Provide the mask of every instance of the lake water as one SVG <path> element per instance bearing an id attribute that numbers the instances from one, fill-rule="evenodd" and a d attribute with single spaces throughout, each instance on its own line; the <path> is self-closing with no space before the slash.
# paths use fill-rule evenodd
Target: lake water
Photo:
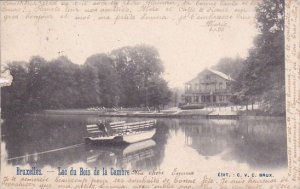
<path id="1" fill-rule="evenodd" d="M 99 118 L 95 116 L 58 116 L 32 115 L 3 121 L 1 128 L 2 141 L 1 146 L 1 157 L 3 166 L 35 166 L 41 168 L 46 167 L 69 167 L 79 165 L 88 167 L 103 166 L 109 166 L 145 170 L 174 168 L 191 169 L 199 171 L 213 172 L 240 169 L 248 171 L 255 170 L 273 171 L 278 170 L 287 170 L 287 150 L 285 118 L 243 118 L 239 120 L 217 120 L 195 119 L 158 119 L 157 131 L 154 137 L 150 140 L 127 146 L 89 146 L 84 143 L 84 138 L 87 134 L 85 125 L 97 122 Z M 101 119 L 134 121 L 146 119 L 124 118 L 101 118 Z"/>

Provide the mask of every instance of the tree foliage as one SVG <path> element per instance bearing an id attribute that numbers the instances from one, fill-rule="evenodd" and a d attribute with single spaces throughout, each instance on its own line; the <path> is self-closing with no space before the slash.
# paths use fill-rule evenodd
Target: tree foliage
<path id="1" fill-rule="evenodd" d="M 29 62 L 12 62 L 7 65 L 14 79 L 11 86 L 3 88 L 2 93 L 3 104 L 2 105 L 4 115 L 11 115 L 48 109 L 85 108 L 95 106 L 102 106 L 106 107 L 121 106 L 126 107 L 151 106 L 155 107 L 167 104 L 170 100 L 171 93 L 166 82 L 162 77 L 163 69 L 162 61 L 160 60 L 158 51 L 154 47 L 143 45 L 139 45 L 132 47 L 124 47 L 113 51 L 109 54 L 96 54 L 88 57 L 83 65 L 78 65 L 73 63 L 66 57 L 62 57 L 49 61 L 37 56 L 31 58 Z"/>
<path id="2" fill-rule="evenodd" d="M 285 114 L 285 95 L 284 90 L 285 86 L 284 63 L 284 0 L 265 0 L 260 4 L 259 4 L 256 10 L 257 26 L 260 32 L 254 40 L 254 47 L 249 51 L 249 55 L 244 62 L 244 66 L 240 73 L 234 86 L 235 90 L 236 98 L 242 100 L 247 100 L 253 102 L 259 102 L 262 106 L 263 110 L 272 114 Z"/>
<path id="3" fill-rule="evenodd" d="M 216 65 L 215 64 L 212 68 L 219 71 L 224 73 L 230 76 L 231 78 L 236 79 L 237 79 L 243 67 L 243 59 L 239 57 L 233 58 L 226 57 L 221 59 L 220 60 Z"/>
<path id="4" fill-rule="evenodd" d="M 160 60 L 158 51 L 153 47 L 143 45 L 139 45 L 134 47 L 125 47 L 112 51 L 111 55 L 114 59 L 116 66 L 117 71 L 122 79 L 120 89 L 122 94 L 119 102 L 125 106 L 138 106 L 142 104 L 146 106 L 150 105 L 148 99 L 148 94 L 153 88 L 149 87 L 149 78 L 156 78 L 160 77 L 164 71 L 163 65 L 161 60 Z"/>

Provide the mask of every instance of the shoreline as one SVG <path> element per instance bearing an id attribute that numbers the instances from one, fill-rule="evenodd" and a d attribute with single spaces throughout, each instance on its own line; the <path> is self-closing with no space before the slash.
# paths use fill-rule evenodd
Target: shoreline
<path id="1" fill-rule="evenodd" d="M 241 117 L 285 117 L 284 115 L 280 116 L 256 114 L 253 114 L 253 112 L 249 111 L 249 115 L 244 112 L 240 113 L 235 111 L 231 112 L 223 112 L 203 110 L 183 110 L 179 112 L 173 111 L 164 111 L 158 112 L 136 111 L 126 111 L 110 112 L 106 112 L 102 110 L 96 111 L 87 110 L 81 109 L 68 109 L 66 110 L 46 110 L 42 111 L 43 114 L 50 115 L 95 115 L 101 117 L 125 117 L 148 118 L 190 118 L 213 119 L 238 119 Z"/>

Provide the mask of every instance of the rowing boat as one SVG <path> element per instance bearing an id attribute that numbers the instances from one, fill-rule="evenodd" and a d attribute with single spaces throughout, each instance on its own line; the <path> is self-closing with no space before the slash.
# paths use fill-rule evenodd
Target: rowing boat
<path id="1" fill-rule="evenodd" d="M 155 135 L 156 131 L 155 124 L 156 126 L 156 120 L 149 120 L 147 121 L 134 122 L 126 123 L 125 121 L 117 122 L 112 122 L 107 124 L 103 124 L 100 126 L 104 126 L 104 129 L 99 128 L 99 124 L 87 125 L 87 132 L 89 136 L 85 138 L 86 142 L 89 143 L 128 143 L 126 144 L 134 143 L 145 140 L 150 139 Z"/>

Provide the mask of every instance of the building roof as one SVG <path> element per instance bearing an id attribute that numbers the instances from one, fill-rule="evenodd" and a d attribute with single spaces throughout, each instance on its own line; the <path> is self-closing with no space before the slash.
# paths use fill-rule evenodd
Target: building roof
<path id="1" fill-rule="evenodd" d="M 230 76 L 223 73 L 219 71 L 214 70 L 209 68 L 208 68 L 204 70 L 197 75 L 197 77 L 196 77 L 191 80 L 185 83 L 189 83 L 196 79 L 202 72 L 207 70 L 208 71 L 214 74 L 219 76 L 220 77 L 230 81 L 234 81 L 235 80 L 230 77 Z"/>
<path id="2" fill-rule="evenodd" d="M 206 69 L 213 73 L 227 80 L 232 81 L 234 80 L 230 77 L 230 76 L 223 73 L 222 72 L 211 69 Z"/>

